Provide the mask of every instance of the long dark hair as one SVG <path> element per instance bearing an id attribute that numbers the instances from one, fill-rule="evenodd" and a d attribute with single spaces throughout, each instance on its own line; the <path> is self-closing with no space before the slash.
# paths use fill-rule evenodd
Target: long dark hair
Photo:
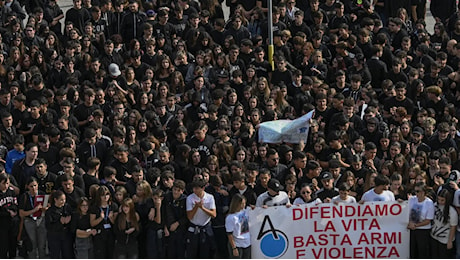
<path id="1" fill-rule="evenodd" d="M 127 219 L 129 219 L 130 225 L 136 229 L 137 230 L 139 230 L 139 223 L 138 216 L 136 212 L 133 200 L 131 198 L 127 198 L 125 199 L 124 199 L 120 206 L 121 207 L 125 206 L 129 207 L 129 211 L 128 216 L 127 216 L 122 209 L 120 213 L 119 213 L 116 221 L 119 229 L 124 231 L 127 227 Z"/>
<path id="2" fill-rule="evenodd" d="M 64 195 L 65 195 L 63 191 L 59 190 L 54 191 L 51 195 L 51 196 L 50 200 L 53 206 L 55 206 L 55 199 L 56 199 Z"/>
<path id="3" fill-rule="evenodd" d="M 101 205 L 101 196 L 107 193 L 109 193 L 111 194 L 109 188 L 108 190 L 107 186 L 100 186 L 98 190 L 97 191 L 96 196 L 92 199 L 94 199 L 94 205 L 98 207 L 102 206 Z M 109 201 L 108 200 L 108 205 L 110 205 L 112 200 L 112 195 L 111 195 Z"/>
<path id="4" fill-rule="evenodd" d="M 449 218 L 450 218 L 449 214 L 450 206 L 452 202 L 452 195 L 450 191 L 446 189 L 442 189 L 439 193 L 437 198 L 441 197 L 446 199 L 443 211 L 443 223 L 446 224 L 449 222 Z"/>

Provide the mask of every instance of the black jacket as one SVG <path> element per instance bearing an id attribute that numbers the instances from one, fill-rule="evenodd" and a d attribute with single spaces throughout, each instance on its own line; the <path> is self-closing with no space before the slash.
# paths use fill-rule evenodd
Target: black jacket
<path id="1" fill-rule="evenodd" d="M 70 232 L 70 223 L 68 224 L 62 224 L 60 220 L 61 217 L 65 217 L 73 215 L 70 207 L 67 203 L 63 207 L 59 208 L 54 205 L 51 206 L 47 211 L 45 217 L 45 222 L 47 230 L 47 232 L 55 233 L 59 233 Z"/>
<path id="2" fill-rule="evenodd" d="M 163 205 L 162 203 L 163 209 L 164 217 L 163 217 L 165 224 L 168 228 L 177 221 L 179 224 L 178 228 L 173 232 L 185 231 L 188 226 L 189 221 L 186 214 L 186 196 L 183 194 L 176 200 L 173 199 L 173 193 L 169 193 L 165 195 Z"/>

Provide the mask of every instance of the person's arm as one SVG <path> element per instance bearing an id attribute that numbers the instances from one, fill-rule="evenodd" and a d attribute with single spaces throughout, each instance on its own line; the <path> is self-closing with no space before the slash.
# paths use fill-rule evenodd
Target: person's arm
<path id="1" fill-rule="evenodd" d="M 457 226 L 455 225 L 456 226 L 451 226 L 450 228 L 448 240 L 447 245 L 447 249 L 452 249 L 453 247 L 453 240 L 454 242 Z"/>
<path id="2" fill-rule="evenodd" d="M 268 11 L 268 8 L 266 8 L 262 7 L 262 1 L 258 1 L 260 0 L 256 1 L 256 7 L 258 7 L 265 13 L 269 12 Z"/>
<path id="3" fill-rule="evenodd" d="M 228 241 L 229 245 L 230 244 L 232 251 L 232 253 L 234 257 L 238 257 L 239 256 L 239 252 L 233 237 L 233 234 L 231 233 L 227 233 Z"/>
<path id="4" fill-rule="evenodd" d="M 416 222 L 414 226 L 416 227 L 420 227 L 425 226 L 431 223 L 431 219 L 426 219 L 421 222 L 417 223 Z"/>
<path id="5" fill-rule="evenodd" d="M 87 238 L 91 236 L 92 234 L 91 229 L 89 230 L 84 230 L 76 229 L 76 237 L 81 238 Z"/>
<path id="6" fill-rule="evenodd" d="M 202 200 L 200 201 L 195 203 L 195 204 L 192 210 L 188 211 L 187 212 L 187 216 L 189 219 L 190 220 L 194 217 L 198 209 L 200 209 L 204 211 L 205 213 L 213 218 L 217 217 L 216 216 L 216 209 L 208 209 L 203 205 L 203 201 Z"/>
<path id="7" fill-rule="evenodd" d="M 154 220 L 157 224 L 161 224 L 161 199 L 156 199 L 154 203 L 155 207 L 155 212 L 156 212 Z"/>
<path id="8" fill-rule="evenodd" d="M 418 5 L 412 5 L 411 8 L 412 12 L 411 12 L 413 20 L 413 21 L 417 21 L 418 20 L 417 15 L 417 10 L 416 12 L 417 6 Z"/>
<path id="9" fill-rule="evenodd" d="M 64 19 L 64 15 L 62 12 L 61 14 L 54 18 L 53 19 L 51 23 L 53 25 L 57 24 L 63 17 Z"/>
<path id="10" fill-rule="evenodd" d="M 232 255 L 236 257 L 239 256 L 239 252 L 233 235 L 233 231 L 236 229 L 237 229 L 235 225 L 236 225 L 235 217 L 233 217 L 230 215 L 228 215 L 225 220 L 225 227 L 228 239 L 228 242 L 232 250 Z"/>
<path id="11" fill-rule="evenodd" d="M 19 213 L 20 217 L 24 217 L 29 216 L 42 209 L 43 208 L 42 204 L 38 204 L 35 208 L 32 209 L 27 211 L 22 209 L 19 209 Z"/>
<path id="12" fill-rule="evenodd" d="M 187 211 L 187 216 L 190 221 L 195 215 L 199 207 L 197 202 L 193 207 L 192 210 Z"/>
<path id="13" fill-rule="evenodd" d="M 95 214 L 90 214 L 90 223 L 92 227 L 94 227 L 98 225 L 104 218 L 103 212 L 101 210 L 101 214 L 98 216 Z"/>
<path id="14" fill-rule="evenodd" d="M 23 135 L 26 136 L 32 133 L 36 124 L 35 124 L 28 130 L 18 130 L 18 133 Z"/>

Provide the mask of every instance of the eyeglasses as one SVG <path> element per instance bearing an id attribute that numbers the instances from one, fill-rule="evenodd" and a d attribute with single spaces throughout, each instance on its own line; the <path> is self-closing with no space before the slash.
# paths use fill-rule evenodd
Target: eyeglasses
<path id="1" fill-rule="evenodd" d="M 305 191 L 300 194 L 306 195 L 307 194 L 311 194 L 311 191 Z"/>

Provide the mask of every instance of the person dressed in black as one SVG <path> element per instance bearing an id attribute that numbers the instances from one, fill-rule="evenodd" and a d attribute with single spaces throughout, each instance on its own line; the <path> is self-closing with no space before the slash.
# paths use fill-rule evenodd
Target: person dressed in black
<path id="1" fill-rule="evenodd" d="M 114 227 L 114 231 L 116 242 L 115 253 L 115 257 L 120 258 L 127 258 L 134 259 L 138 258 L 138 243 L 137 236 L 139 235 L 140 225 L 139 221 L 140 219 L 139 214 L 135 210 L 135 206 L 133 201 L 131 198 L 127 198 L 122 201 L 121 206 L 121 210 L 117 217 L 115 221 Z"/>
<path id="2" fill-rule="evenodd" d="M 233 187 L 229 190 L 229 198 L 233 198 L 234 195 L 238 193 L 242 195 L 246 198 L 247 204 L 248 205 L 255 205 L 257 199 L 257 195 L 251 187 L 246 185 L 246 178 L 245 174 L 241 173 L 233 175 L 232 179 L 233 183 Z"/>
<path id="3" fill-rule="evenodd" d="M 167 231 L 165 235 L 168 239 L 167 252 L 166 257 L 171 258 L 185 258 L 185 236 L 189 221 L 186 214 L 186 196 L 183 194 L 185 190 L 185 182 L 181 180 L 175 180 L 173 185 L 172 192 L 165 195 L 164 202 L 164 219 Z"/>
<path id="4" fill-rule="evenodd" d="M 78 203 L 78 211 L 73 214 L 71 224 L 72 229 L 72 233 L 75 234 L 75 255 L 77 259 L 86 259 L 94 257 L 93 252 L 93 236 L 97 235 L 97 230 L 91 227 L 90 222 L 89 207 L 90 201 L 85 197 L 81 197 Z"/>
<path id="5" fill-rule="evenodd" d="M 323 188 L 322 188 L 316 192 L 316 195 L 322 202 L 327 203 L 331 202 L 331 199 L 336 196 L 340 194 L 339 193 L 338 189 L 334 187 L 334 178 L 332 174 L 332 173 L 326 171 L 322 173 L 321 177 L 321 181 L 323 185 Z"/>
<path id="6" fill-rule="evenodd" d="M 207 123 L 206 125 L 205 121 L 202 120 L 197 122 L 194 125 L 194 136 L 186 142 L 191 148 L 195 148 L 199 151 L 202 161 L 207 161 L 207 157 L 212 154 L 211 153 L 212 144 L 214 143 L 214 138 L 210 135 L 207 134 L 208 128 Z"/>
<path id="7" fill-rule="evenodd" d="M 99 259 L 108 258 L 114 258 L 114 247 L 115 241 L 113 233 L 113 226 L 115 222 L 116 217 L 118 213 L 118 206 L 116 203 L 112 203 L 112 196 L 109 190 L 106 186 L 100 186 L 96 193 L 93 205 L 90 209 L 90 221 L 91 227 L 96 229 L 98 234 L 94 236 L 94 257 Z"/>
<path id="8" fill-rule="evenodd" d="M 74 116 L 77 118 L 80 131 L 81 132 L 83 132 L 85 126 L 88 126 L 91 121 L 93 121 L 94 118 L 92 114 L 94 110 L 99 109 L 100 109 L 99 105 L 98 105 L 94 103 L 95 97 L 95 91 L 92 89 L 86 89 L 84 93 L 84 102 L 76 106 L 73 112 Z"/>
<path id="9" fill-rule="evenodd" d="M 124 185 L 128 180 L 132 178 L 132 177 L 131 173 L 134 166 L 139 164 L 137 160 L 133 157 L 129 155 L 129 150 L 127 146 L 128 145 L 123 145 L 125 144 L 117 146 L 114 152 L 116 158 L 111 165 L 111 166 L 115 168 L 117 172 L 116 178 L 119 183 Z"/>
<path id="10" fill-rule="evenodd" d="M 15 258 L 16 254 L 16 240 L 18 223 L 18 204 L 16 195 L 12 187 L 10 187 L 10 182 L 9 177 L 5 174 L 0 174 L 0 230 L 2 230 L 0 233 L 0 257 L 5 259 L 6 258 Z"/>
<path id="11" fill-rule="evenodd" d="M 91 17 L 90 13 L 86 8 L 82 8 L 82 0 L 74 0 L 73 3 L 73 7 L 68 10 L 65 15 L 66 19 L 65 20 L 65 24 L 68 24 L 70 21 L 73 25 L 75 29 L 76 27 L 80 32 L 84 32 L 84 29 L 86 22 L 90 21 Z"/>
<path id="12" fill-rule="evenodd" d="M 72 212 L 76 212 L 78 208 L 78 202 L 80 198 L 85 196 L 84 190 L 74 185 L 74 178 L 67 174 L 63 174 L 65 175 L 62 175 L 57 178 L 57 182 L 61 184 L 63 192 L 65 193 L 66 199 L 67 204 L 69 205 L 72 211 Z"/>
<path id="13" fill-rule="evenodd" d="M 134 0 L 129 0 L 129 12 L 126 13 L 122 20 L 120 25 L 121 27 L 121 31 L 122 37 L 125 43 L 129 43 L 133 39 L 140 37 L 142 33 L 142 25 L 145 21 L 147 17 L 144 12 L 139 11 L 139 4 Z"/>
<path id="14" fill-rule="evenodd" d="M 137 214 L 139 214 L 141 226 L 144 227 L 139 235 L 139 258 L 160 258 L 161 254 L 160 240 L 158 236 L 158 232 L 161 231 L 161 190 L 156 190 L 154 196 L 151 187 L 147 181 L 143 180 L 138 183 L 136 193 L 133 197 L 136 202 L 135 206 Z"/>
<path id="15" fill-rule="evenodd" d="M 67 258 L 74 258 L 73 249 L 73 241 L 69 223 L 71 222 L 71 210 L 70 206 L 66 202 L 66 198 L 65 194 L 61 191 L 57 189 L 52 195 L 50 199 L 52 205 L 47 211 L 45 218 L 45 222 L 47 230 L 47 235 L 50 258 L 54 259 Z"/>
<path id="16" fill-rule="evenodd" d="M 406 95 L 407 91 L 406 87 L 408 86 L 403 82 L 398 82 L 395 84 L 396 96 L 387 98 L 384 103 L 384 109 L 383 113 L 385 118 L 389 118 L 396 113 L 396 108 L 400 107 L 404 107 L 406 109 L 408 118 L 410 120 L 413 114 L 414 110 L 414 105 L 412 100 L 410 100 Z"/>
<path id="17" fill-rule="evenodd" d="M 98 142 L 96 130 L 92 128 L 87 128 L 84 133 L 84 141 L 77 147 L 76 152 L 78 158 L 79 158 L 80 162 L 79 166 L 86 170 L 89 168 L 87 164 L 89 158 L 97 157 L 100 160 L 101 164 L 104 164 L 107 153 L 107 149 L 103 142 Z"/>
<path id="18" fill-rule="evenodd" d="M 27 233 L 27 237 L 29 238 L 33 248 L 29 251 L 28 256 L 31 259 L 40 258 L 42 259 L 46 257 L 46 230 L 43 212 L 48 208 L 43 207 L 44 197 L 44 193 L 39 188 L 37 178 L 31 177 L 27 180 L 26 184 L 28 191 L 19 197 L 19 215 L 24 221 L 24 229 Z M 43 200 L 39 203 L 39 198 Z"/>

